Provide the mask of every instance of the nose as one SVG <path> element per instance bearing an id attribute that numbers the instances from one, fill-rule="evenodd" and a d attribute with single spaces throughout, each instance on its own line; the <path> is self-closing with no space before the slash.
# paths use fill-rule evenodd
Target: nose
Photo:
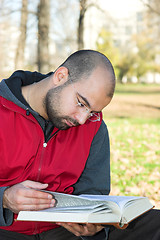
<path id="1" fill-rule="evenodd" d="M 76 121 L 81 125 L 85 123 L 88 118 L 88 113 L 87 112 L 83 112 L 81 113 L 77 113 L 75 116 Z"/>

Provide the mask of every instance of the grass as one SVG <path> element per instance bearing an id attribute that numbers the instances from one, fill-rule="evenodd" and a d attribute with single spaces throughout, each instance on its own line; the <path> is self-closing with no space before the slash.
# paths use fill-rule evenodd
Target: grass
<path id="1" fill-rule="evenodd" d="M 111 195 L 140 195 L 149 197 L 157 209 L 160 208 L 159 196 L 160 196 L 160 85 L 129 85 L 117 85 L 115 96 L 110 104 L 103 110 L 104 119 L 109 129 L 111 149 Z"/>

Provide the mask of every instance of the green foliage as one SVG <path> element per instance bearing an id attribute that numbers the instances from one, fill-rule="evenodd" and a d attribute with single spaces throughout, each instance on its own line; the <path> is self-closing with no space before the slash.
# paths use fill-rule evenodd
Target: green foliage
<path id="1" fill-rule="evenodd" d="M 144 32 L 138 35 L 136 35 L 132 36 L 130 43 L 124 47 L 125 46 L 116 46 L 114 42 L 112 34 L 104 29 L 102 29 L 98 37 L 97 44 L 97 50 L 103 53 L 110 58 L 112 62 L 115 69 L 116 74 L 118 81 L 119 79 L 120 83 L 125 75 L 128 79 L 131 79 L 134 75 L 138 79 L 139 79 L 149 72 L 160 72 L 160 66 L 155 63 L 156 55 L 159 54 L 155 48 L 154 49 L 153 41 L 151 37 L 149 32 Z"/>
<path id="2" fill-rule="evenodd" d="M 117 46 L 116 48 L 114 45 L 112 34 L 112 33 L 107 31 L 104 29 L 102 29 L 98 37 L 97 44 L 97 50 L 101 52 L 107 56 L 111 61 L 114 67 L 116 75 L 117 77 L 119 74 L 119 70 L 116 66 L 120 59 L 120 52 Z"/>
<path id="3" fill-rule="evenodd" d="M 112 34 L 111 32 L 108 32 L 104 29 L 102 29 L 99 35 L 97 43 L 97 48 L 111 59 L 112 59 L 113 63 L 117 63 L 115 62 L 119 61 L 120 55 L 119 50 L 118 48 L 114 46 Z"/>
<path id="4" fill-rule="evenodd" d="M 154 72 L 155 70 L 155 58 L 156 54 L 154 50 L 153 43 L 152 39 L 145 33 L 141 33 L 143 34 L 133 36 L 133 41 L 135 41 L 137 48 L 137 52 L 135 55 L 135 60 L 136 64 L 133 68 L 133 71 L 136 77 L 137 76 L 139 78 L 143 76 L 148 72 Z"/>

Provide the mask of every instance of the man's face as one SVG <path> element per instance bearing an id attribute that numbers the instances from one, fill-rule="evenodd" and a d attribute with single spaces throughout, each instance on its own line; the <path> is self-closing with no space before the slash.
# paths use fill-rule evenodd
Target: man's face
<path id="1" fill-rule="evenodd" d="M 62 130 L 65 130 L 71 127 L 72 126 L 78 126 L 79 124 L 75 119 L 68 115 L 65 115 L 65 114 L 63 110 L 63 94 L 65 91 L 67 87 L 67 86 L 62 85 L 58 86 L 58 87 L 50 89 L 47 94 L 45 100 L 45 107 L 47 112 L 48 118 L 53 124 L 56 127 Z M 64 111 L 66 109 L 66 107 L 64 107 Z"/>
<path id="2" fill-rule="evenodd" d="M 109 77 L 108 73 L 105 70 L 98 68 L 91 74 L 87 80 L 82 80 L 75 83 L 69 84 L 64 84 L 57 87 L 53 88 L 48 91 L 44 100 L 44 103 L 48 118 L 52 122 L 54 126 L 62 130 L 65 130 L 71 127 L 80 125 L 85 123 L 85 122 L 89 117 L 89 113 L 94 113 L 99 112 L 107 105 L 108 105 L 112 98 L 107 97 L 106 89 L 110 89 L 109 83 L 107 87 L 106 86 L 106 77 Z M 77 104 L 80 102 L 82 104 Z"/>

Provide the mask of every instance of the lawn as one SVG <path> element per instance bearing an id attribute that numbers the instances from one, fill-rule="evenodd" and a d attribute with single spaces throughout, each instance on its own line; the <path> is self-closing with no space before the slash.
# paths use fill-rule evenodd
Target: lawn
<path id="1" fill-rule="evenodd" d="M 115 95 L 111 103 L 103 110 L 104 119 L 108 127 L 110 137 L 111 151 L 111 195 L 140 195 L 149 197 L 156 208 L 160 208 L 160 85 L 138 85 L 117 85 Z"/>

